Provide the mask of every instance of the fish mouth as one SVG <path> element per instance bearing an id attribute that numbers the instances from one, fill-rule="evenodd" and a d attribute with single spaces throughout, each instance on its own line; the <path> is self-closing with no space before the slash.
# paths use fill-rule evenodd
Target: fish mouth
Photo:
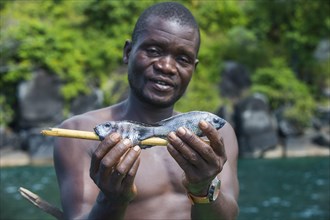
<path id="1" fill-rule="evenodd" d="M 105 138 L 101 135 L 99 130 L 98 127 L 94 127 L 94 131 L 97 135 L 97 137 L 98 135 L 101 140 Z"/>

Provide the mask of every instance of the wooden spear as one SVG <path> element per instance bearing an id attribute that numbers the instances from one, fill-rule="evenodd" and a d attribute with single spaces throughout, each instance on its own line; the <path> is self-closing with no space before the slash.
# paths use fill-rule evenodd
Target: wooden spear
<path id="1" fill-rule="evenodd" d="M 20 194 L 30 202 L 45 212 L 53 216 L 57 219 L 60 220 L 64 219 L 64 215 L 62 211 L 58 208 L 44 200 L 34 193 L 22 187 L 20 187 L 19 190 Z"/>
<path id="2" fill-rule="evenodd" d="M 65 129 L 55 128 L 50 128 L 47 130 L 43 130 L 42 129 L 41 134 L 49 136 L 55 136 L 62 137 L 75 138 L 93 140 L 100 140 L 96 133 L 92 132 L 76 130 Z M 168 142 L 164 139 L 156 137 L 151 137 L 140 142 L 141 145 L 152 146 L 166 146 Z"/>

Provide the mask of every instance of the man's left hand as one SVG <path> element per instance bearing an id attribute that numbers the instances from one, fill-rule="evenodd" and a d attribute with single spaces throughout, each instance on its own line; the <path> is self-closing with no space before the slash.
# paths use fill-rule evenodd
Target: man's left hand
<path id="1" fill-rule="evenodd" d="M 221 172 L 227 159 L 223 140 L 219 133 L 219 131 L 210 124 L 205 121 L 200 121 L 199 126 L 203 133 L 209 140 L 211 144 L 205 143 L 202 139 L 186 128 L 181 127 L 175 132 L 171 132 L 168 136 L 168 151 L 177 162 L 183 170 L 185 174 L 185 178 L 183 179 L 183 183 L 187 190 L 189 192 L 197 196 L 206 196 L 208 188 L 213 179 Z"/>

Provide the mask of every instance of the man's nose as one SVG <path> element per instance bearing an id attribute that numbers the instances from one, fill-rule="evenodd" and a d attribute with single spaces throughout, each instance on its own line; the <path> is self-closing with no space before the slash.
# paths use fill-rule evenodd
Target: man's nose
<path id="1" fill-rule="evenodd" d="M 162 73 L 169 74 L 176 74 L 177 72 L 176 66 L 176 62 L 174 58 L 169 55 L 168 56 L 164 56 L 160 58 L 159 59 L 156 63 L 155 65 L 156 69 L 162 72 Z"/>

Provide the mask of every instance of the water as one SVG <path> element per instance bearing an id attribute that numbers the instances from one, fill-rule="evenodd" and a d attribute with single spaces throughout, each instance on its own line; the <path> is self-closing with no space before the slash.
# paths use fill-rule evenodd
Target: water
<path id="1" fill-rule="evenodd" d="M 302 220 L 306 219 L 311 220 L 330 220 L 330 214 L 329 171 L 330 167 L 329 158 L 321 157 L 314 158 L 267 159 L 239 159 L 240 200 L 239 198 L 240 212 L 239 220 Z M 44 213 L 22 198 L 18 192 L 18 188 L 22 186 L 36 193 L 51 203 L 59 207 L 59 197 L 55 174 L 53 167 L 18 167 L 1 169 L 0 196 L 0 219 L 7 220 L 15 220 L 36 219 L 40 220 L 55 219 Z"/>
<path id="2" fill-rule="evenodd" d="M 330 208 L 329 171 L 330 169 L 329 158 L 308 158 L 257 160 L 239 160 L 239 175 L 241 192 L 239 201 L 240 207 L 240 219 L 267 220 L 289 220 L 302 219 L 329 220 L 330 216 L 329 212 Z"/>
<path id="3" fill-rule="evenodd" d="M 37 194 L 52 204 L 53 204 L 60 208 L 59 192 L 54 169 L 50 166 L 46 167 L 21 167 L 0 169 L 0 181 L 0 220 L 22 220 L 35 219 L 46 220 L 50 219 L 54 220 L 55 218 L 41 211 L 21 196 L 18 190 L 20 186 L 28 189 Z"/>

